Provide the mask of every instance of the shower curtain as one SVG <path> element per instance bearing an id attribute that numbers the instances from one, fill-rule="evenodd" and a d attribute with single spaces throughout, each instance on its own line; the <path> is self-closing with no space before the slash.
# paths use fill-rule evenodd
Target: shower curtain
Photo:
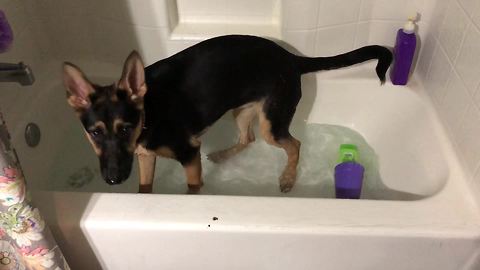
<path id="1" fill-rule="evenodd" d="M 70 269 L 47 226 L 41 216 L 38 209 L 31 204 L 27 198 L 27 192 L 24 177 L 14 149 L 10 143 L 10 138 L 2 115 L 0 111 L 0 270 L 66 270 Z"/>

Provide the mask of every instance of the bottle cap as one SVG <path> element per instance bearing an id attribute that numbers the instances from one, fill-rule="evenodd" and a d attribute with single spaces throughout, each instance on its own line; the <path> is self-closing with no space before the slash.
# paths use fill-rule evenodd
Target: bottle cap
<path id="1" fill-rule="evenodd" d="M 407 34 L 411 34 L 415 32 L 415 23 L 414 23 L 416 20 L 418 15 L 415 11 L 415 13 L 408 17 L 408 21 L 407 22 L 404 26 L 403 28 L 403 32 Z"/>
<path id="2" fill-rule="evenodd" d="M 358 149 L 356 145 L 350 144 L 343 144 L 340 146 L 339 153 L 338 163 L 349 162 L 358 162 Z"/>

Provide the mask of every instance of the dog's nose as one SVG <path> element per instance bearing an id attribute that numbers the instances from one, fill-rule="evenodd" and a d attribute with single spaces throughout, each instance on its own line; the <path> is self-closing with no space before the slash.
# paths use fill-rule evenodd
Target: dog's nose
<path id="1" fill-rule="evenodd" d="M 112 185 L 119 184 L 122 182 L 116 169 L 106 168 L 105 167 L 102 171 L 102 173 L 107 184 Z"/>
<path id="2" fill-rule="evenodd" d="M 114 177 L 108 177 L 106 180 L 107 183 L 111 185 L 120 184 L 121 180 L 120 182 L 119 179 Z"/>

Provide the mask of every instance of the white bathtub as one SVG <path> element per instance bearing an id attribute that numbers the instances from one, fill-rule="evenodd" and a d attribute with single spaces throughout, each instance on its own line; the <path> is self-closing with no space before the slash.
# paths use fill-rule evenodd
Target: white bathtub
<path id="1" fill-rule="evenodd" d="M 18 108 L 6 108 L 5 115 L 11 126 L 13 139 L 35 201 L 47 220 L 73 269 L 363 269 L 430 269 L 435 270 L 480 269 L 480 213 L 456 155 L 420 83 L 414 80 L 406 87 L 396 87 L 388 83 L 381 88 L 375 77 L 371 63 L 344 70 L 306 76 L 303 81 L 304 96 L 299 106 L 295 121 L 345 126 L 360 133 L 377 154 L 380 174 L 386 193 L 379 190 L 377 199 L 347 200 L 316 198 L 306 191 L 316 185 L 302 186 L 300 181 L 290 195 L 282 195 L 275 184 L 263 188 L 268 196 L 235 196 L 235 190 L 226 183 L 218 193 L 225 195 L 135 194 L 137 182 L 131 179 L 121 186 L 111 187 L 94 178 L 91 183 L 65 184 L 65 191 L 61 191 L 62 183 L 70 181 L 59 176 L 87 161 L 90 166 L 97 166 L 93 152 L 81 133 L 80 124 L 66 104 L 63 90 L 58 80 L 60 76 L 58 66 L 53 66 L 42 73 L 24 105 L 28 113 L 18 114 Z M 38 122 L 42 131 L 42 142 L 37 148 L 28 148 L 23 141 L 22 129 L 27 122 Z M 115 78 L 120 68 L 99 64 L 79 63 L 89 73 L 104 78 Z M 155 191 L 162 194 L 162 185 L 170 180 L 157 175 Z M 70 148 L 78 163 L 68 161 L 71 155 Z M 68 163 L 57 164 L 60 159 Z M 86 191 L 99 191 L 104 193 L 91 193 Z"/>

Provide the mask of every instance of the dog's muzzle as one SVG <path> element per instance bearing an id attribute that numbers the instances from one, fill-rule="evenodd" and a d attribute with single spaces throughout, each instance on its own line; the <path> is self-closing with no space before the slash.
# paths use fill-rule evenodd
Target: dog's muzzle
<path id="1" fill-rule="evenodd" d="M 121 173 L 117 168 L 103 168 L 102 171 L 102 175 L 107 184 L 112 185 L 120 184 L 122 183 L 128 178 L 129 174 L 125 173 Z"/>
<path id="2" fill-rule="evenodd" d="M 120 184 L 124 182 L 130 176 L 133 160 L 133 155 L 127 155 L 119 157 L 108 157 L 100 158 L 100 164 L 102 176 L 108 185 L 113 185 Z"/>

